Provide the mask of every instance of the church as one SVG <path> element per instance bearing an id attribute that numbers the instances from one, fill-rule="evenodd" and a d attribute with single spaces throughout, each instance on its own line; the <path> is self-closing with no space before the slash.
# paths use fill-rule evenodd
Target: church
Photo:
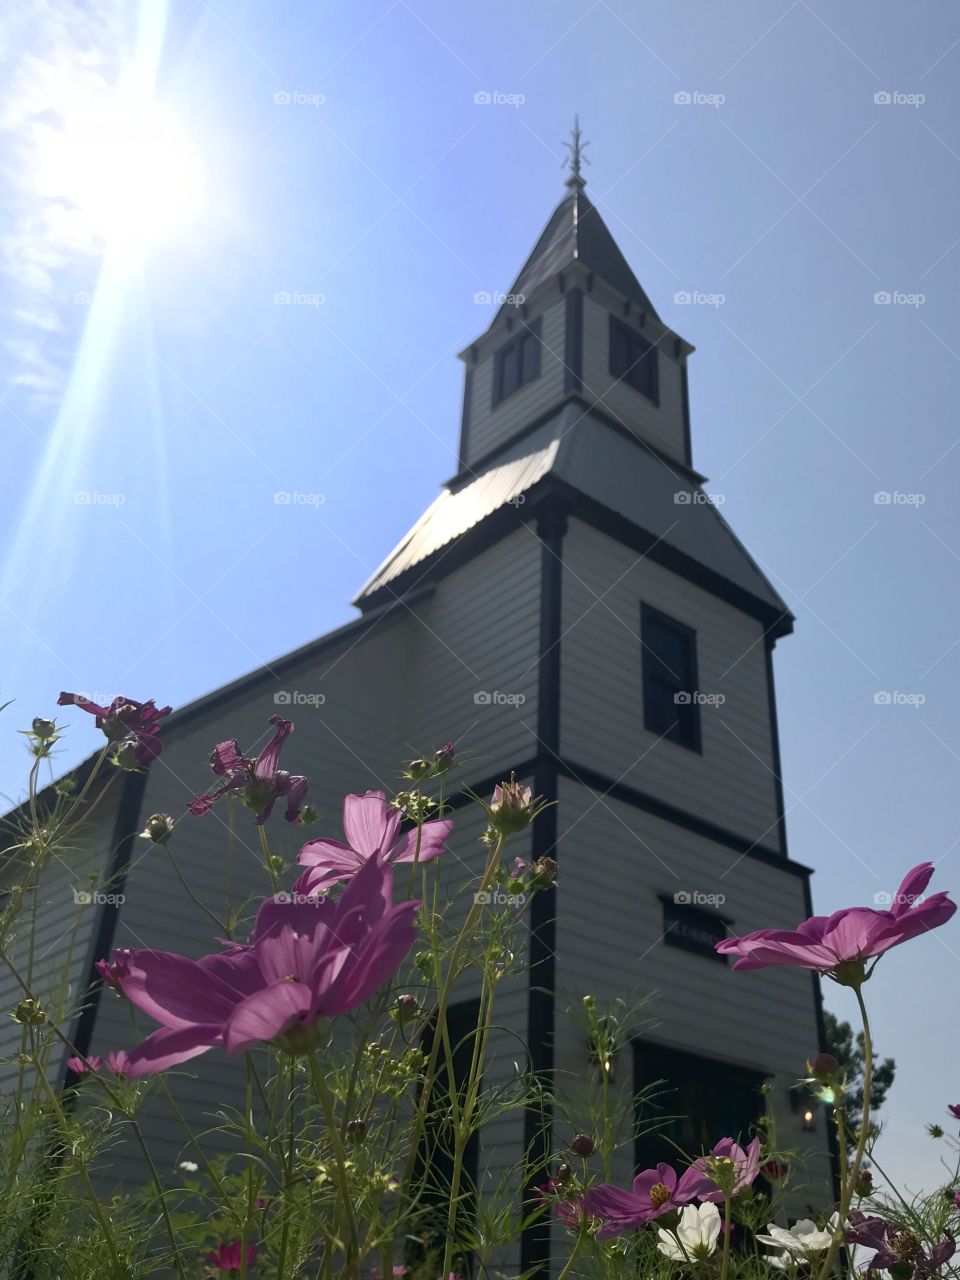
<path id="1" fill-rule="evenodd" d="M 500 992 L 490 1069 L 492 1083 L 530 1065 L 556 1092 L 549 1149 L 560 1152 L 572 1136 L 563 1093 L 597 1066 L 577 1009 L 591 992 L 599 1005 L 645 999 L 636 1032 L 609 1066 L 617 1088 L 632 1091 L 662 1078 L 671 1084 L 672 1137 L 689 1150 L 745 1129 L 763 1113 L 775 1118 L 780 1145 L 805 1150 L 810 1202 L 824 1199 L 831 1171 L 826 1113 L 800 1100 L 795 1082 L 824 1039 L 817 975 L 781 968 L 738 978 L 713 943 L 761 927 L 791 927 L 811 912 L 810 871 L 787 854 L 773 669 L 774 647 L 792 631 L 793 616 L 712 501 L 694 461 L 687 374 L 693 346 L 664 323 L 586 192 L 577 133 L 566 190 L 488 327 L 465 350 L 458 470 L 357 594 L 357 619 L 175 712 L 164 724 L 164 752 L 143 771 L 116 777 L 68 865 L 56 864 L 44 883 L 35 947 L 39 974 L 67 961 L 75 996 L 95 992 L 67 1033 L 82 1052 L 100 1054 L 135 1043 L 125 1004 L 97 983 L 95 964 L 118 947 L 154 947 L 199 955 L 211 949 L 211 924 L 201 905 L 220 909 L 228 881 L 235 902 L 264 892 L 257 832 L 245 810 L 230 832 L 222 812 L 181 820 L 189 800 L 209 787 L 210 750 L 230 737 L 255 755 L 276 712 L 295 720 L 283 767 L 307 777 L 320 821 L 309 831 L 274 820 L 270 840 L 291 862 L 305 837 L 339 834 L 340 799 L 348 791 L 399 789 L 401 762 L 452 739 L 459 763 L 456 784 L 483 795 L 511 772 L 552 803 L 514 845 L 513 854 L 557 860 L 557 886 L 535 897 L 529 931 L 530 972 L 508 980 Z M 189 1064 L 178 1087 L 185 1111 L 201 1127 L 242 1081 L 243 1064 L 214 1053 Z M 527 1145 L 544 1141 L 536 1114 L 517 1112 L 485 1127 L 476 1157 L 478 1186 L 520 1163 Z M 158 1092 L 150 1092 L 140 1118 L 161 1171 L 182 1159 L 182 1140 Z M 449 850 L 472 867 L 478 864 L 483 820 L 475 805 L 457 804 Z M 620 1182 L 668 1152 L 646 1136 L 618 1154 Z M 169 857 L 137 835 L 157 811 L 178 818 Z M 110 1151 L 108 1174 L 119 1183 L 139 1178 L 140 1155 L 133 1145 Z M 515 1265 L 545 1267 L 550 1240 L 528 1230 Z M 97 899 L 80 906 L 77 891 L 100 884 L 124 895 L 121 906 Z M 8 1019 L 0 1053 L 17 1052 Z M 466 1017 L 475 991 L 461 993 Z"/>

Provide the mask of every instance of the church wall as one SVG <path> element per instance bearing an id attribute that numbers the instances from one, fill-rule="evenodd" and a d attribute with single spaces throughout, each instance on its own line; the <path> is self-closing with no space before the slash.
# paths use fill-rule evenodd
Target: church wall
<path id="1" fill-rule="evenodd" d="M 540 575 L 542 546 L 534 530 L 523 527 L 494 545 L 439 583 L 432 595 L 412 605 L 407 666 L 396 674 L 402 693 L 403 748 L 418 754 L 451 738 L 457 742 L 460 764 L 458 780 L 482 779 L 520 764 L 536 755 L 537 686 L 540 613 Z"/>
<path id="2" fill-rule="evenodd" d="M 667 455 L 680 461 L 685 461 L 685 438 L 682 367 L 672 354 L 672 339 L 666 336 L 658 346 L 659 406 L 622 381 L 614 380 L 609 371 L 609 315 L 622 313 L 611 295 L 609 308 L 589 294 L 584 300 L 583 319 L 583 394 L 591 403 Z"/>
<path id="3" fill-rule="evenodd" d="M 540 416 L 564 395 L 564 363 L 565 304 L 562 297 L 541 311 L 531 306 L 528 323 L 542 315 L 541 343 L 541 371 L 539 377 L 522 387 L 494 408 L 492 403 L 495 351 L 500 344 L 485 343 L 481 359 L 473 371 L 467 449 L 465 462 L 468 467 Z M 504 331 L 502 341 L 510 336 Z"/>
<path id="4" fill-rule="evenodd" d="M 69 848 L 59 849 L 41 874 L 35 894 L 24 900 L 23 914 L 15 929 L 15 940 L 11 948 L 12 961 L 53 1022 L 69 1035 L 72 1020 L 86 988 L 93 938 L 96 930 L 99 908 L 92 904 L 77 904 L 74 891 L 108 890 L 102 883 L 112 850 L 120 778 L 116 780 L 111 792 L 100 800 L 95 811 L 72 839 Z M 6 1015 L 22 1000 L 23 991 L 6 965 L 0 963 L 0 1058 L 12 1058 L 20 1051 L 24 1029 Z M 55 1086 L 63 1071 L 67 1051 L 58 1043 L 47 1062 L 47 1077 Z M 15 1064 L 0 1065 L 0 1092 L 15 1087 L 18 1068 Z M 0 875 L 0 890 L 25 881 L 24 873 L 10 866 Z M 30 897 L 35 901 L 35 916 L 31 914 Z M 23 1042 L 23 1048 L 29 1047 L 29 1036 Z"/>
<path id="5" fill-rule="evenodd" d="M 779 1142 L 811 1152 L 806 1181 L 813 1201 L 827 1199 L 829 1170 L 825 1111 L 817 1115 L 817 1132 L 803 1133 L 800 1118 L 791 1112 L 789 1091 L 818 1047 L 813 986 L 809 972 L 784 969 L 735 974 L 727 964 L 665 943 L 661 895 L 682 891 L 724 895 L 719 911 L 730 919 L 729 932 L 736 934 L 763 927 L 792 927 L 806 915 L 802 877 L 731 850 L 572 781 L 560 780 L 557 911 L 557 1089 L 563 1094 L 590 1069 L 583 1030 L 558 1012 L 569 1001 L 591 991 L 602 1001 L 655 996 L 636 1016 L 643 1036 L 668 1047 L 770 1073 L 768 1108 L 776 1117 Z M 634 1174 L 633 1144 L 628 1141 L 618 1156 L 616 1178 L 623 1183 Z M 616 1088 L 632 1090 L 632 1058 L 627 1050 L 616 1063 Z M 798 1207 L 805 1203 L 801 1187 L 796 1193 Z"/>
<path id="6" fill-rule="evenodd" d="M 293 862 L 300 845 L 313 834 L 341 835 L 340 814 L 343 793 L 379 787 L 395 790 L 399 756 L 398 693 L 404 667 L 407 628 L 398 614 L 382 624 L 309 657 L 275 681 L 245 689 L 165 733 L 165 751 L 150 768 L 142 814 L 163 811 L 180 818 L 170 848 L 195 897 L 221 918 L 228 893 L 237 911 L 247 902 L 247 917 L 269 890 L 254 819 L 248 810 L 236 805 L 232 851 L 224 801 L 203 819 L 184 815 L 189 799 L 213 785 L 208 758 L 215 743 L 234 736 L 251 755 L 261 749 L 270 735 L 269 716 L 281 712 L 297 726 L 283 748 L 282 767 L 310 777 L 310 801 L 320 812 L 319 822 L 308 828 L 284 822 L 280 804 L 266 826 L 271 850 Z M 114 945 L 173 950 L 195 957 L 215 949 L 219 928 L 189 896 L 163 850 L 138 839 Z M 182 1077 L 169 1082 L 185 1115 L 196 1131 L 212 1128 L 216 1111 L 241 1104 L 245 1079 L 243 1059 L 213 1052 L 181 1067 Z M 184 1149 L 184 1135 L 160 1090 L 151 1091 L 143 1102 L 140 1123 L 162 1174 L 193 1153 Z M 138 1043 L 129 1004 L 104 991 L 91 1050 L 99 1054 Z M 102 1182 L 143 1180 L 143 1159 L 133 1142 L 120 1144 L 102 1164 Z M 225 1149 L 224 1138 L 211 1133 L 204 1143 L 209 1154 Z M 297 695 L 323 695 L 320 706 L 297 701 Z M 154 1023 L 138 1014 L 143 1033 L 154 1029 Z M 275 692 L 291 693 L 291 702 L 274 702 Z"/>
<path id="7" fill-rule="evenodd" d="M 762 624 L 685 579 L 574 518 L 564 542 L 561 745 L 564 756 L 769 848 L 778 848 L 777 807 Z M 700 706 L 702 753 L 658 738 L 644 728 L 640 620 L 641 601 L 695 630 L 700 693 L 723 695 L 724 704 Z"/>

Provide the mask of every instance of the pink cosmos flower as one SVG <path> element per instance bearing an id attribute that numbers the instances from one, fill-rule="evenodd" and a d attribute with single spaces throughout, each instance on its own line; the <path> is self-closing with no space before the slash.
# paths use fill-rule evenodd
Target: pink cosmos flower
<path id="1" fill-rule="evenodd" d="M 207 1262 L 221 1271 L 231 1275 L 239 1274 L 242 1266 L 242 1246 L 240 1240 L 232 1243 L 221 1243 L 218 1249 L 207 1254 Z M 256 1246 L 251 1244 L 247 1248 L 247 1264 L 250 1265 L 254 1262 L 257 1252 Z"/>
<path id="2" fill-rule="evenodd" d="M 948 1104 L 948 1110 L 952 1117 L 960 1121 L 960 1104 Z"/>
<path id="3" fill-rule="evenodd" d="M 410 863 L 416 858 L 417 828 L 400 834 L 401 813 L 388 803 L 383 791 L 368 791 L 362 794 L 348 794 L 343 801 L 343 827 L 348 843 L 344 844 L 332 839 L 317 839 L 304 844 L 297 861 L 308 868 L 294 885 L 295 892 L 308 895 L 354 876 L 371 857 L 380 856 L 385 863 Z M 421 828 L 419 863 L 430 860 L 442 853 L 453 824 L 449 819 L 425 822 Z"/>
<path id="4" fill-rule="evenodd" d="M 709 1198 L 716 1185 L 694 1164 L 679 1177 L 674 1169 L 664 1162 L 637 1175 L 629 1192 L 609 1184 L 599 1184 L 587 1190 L 582 1200 L 583 1210 L 602 1221 L 596 1238 L 605 1239 L 620 1235 L 697 1199 Z"/>
<path id="5" fill-rule="evenodd" d="M 108 706 L 99 705 L 80 694 L 61 692 L 58 698 L 58 706 L 75 705 L 96 717 L 95 722 L 109 741 L 118 744 L 118 758 L 123 762 L 135 765 L 145 765 L 161 754 L 163 748 L 157 733 L 159 721 L 171 713 L 172 707 L 157 708 L 153 700 L 143 703 L 118 695 Z"/>
<path id="6" fill-rule="evenodd" d="M 239 791 L 241 801 L 255 812 L 257 825 L 262 825 L 268 818 L 278 798 L 286 800 L 286 821 L 297 821 L 303 808 L 308 782 L 304 776 L 290 774 L 278 768 L 280 752 L 284 742 L 294 728 L 293 723 L 274 714 L 269 721 L 275 728 L 275 733 L 258 757 L 252 759 L 241 754 L 236 739 L 218 743 L 211 756 L 211 767 L 215 775 L 226 779 L 215 791 L 197 796 L 187 808 L 194 816 L 202 816 L 209 812 L 222 795 L 231 791 Z"/>
<path id="7" fill-rule="evenodd" d="M 76 1056 L 68 1058 L 66 1065 L 70 1070 L 79 1075 L 98 1072 L 105 1066 L 112 1074 L 118 1077 L 125 1077 L 129 1074 L 130 1060 L 126 1052 L 121 1051 L 107 1053 L 105 1059 L 93 1054 L 85 1058 Z"/>
<path id="8" fill-rule="evenodd" d="M 843 909 L 830 916 L 815 916 L 799 924 L 795 931 L 764 929 L 738 937 L 728 938 L 714 945 L 718 953 L 738 955 L 734 970 L 743 970 L 782 965 L 811 969 L 834 974 L 840 966 L 852 965 L 881 955 L 891 948 L 943 924 L 955 914 L 956 905 L 943 891 L 919 901 L 933 873 L 933 863 L 925 862 L 911 869 L 905 877 L 888 910 L 863 907 Z"/>
<path id="9" fill-rule="evenodd" d="M 115 990 L 120 991 L 122 978 L 129 972 L 130 960 L 134 953 L 131 949 L 117 948 L 114 953 L 112 962 L 105 959 L 96 961 L 95 967 L 103 982 Z"/>
<path id="10" fill-rule="evenodd" d="M 293 1053 L 311 1049 L 322 1037 L 321 1020 L 347 1013 L 364 1003 L 376 990 L 393 977 L 416 938 L 413 920 L 421 904 L 412 900 L 390 908 L 392 872 L 376 855 L 357 873 L 338 900 L 289 901 L 283 894 L 262 903 L 250 942 L 195 961 L 173 953 L 145 950 L 132 952 L 128 973 L 119 980 L 123 994 L 162 1026 L 129 1054 L 127 1075 L 133 1078 L 154 1074 L 217 1047 L 238 1054 L 260 1042 L 273 1042 Z"/>
<path id="11" fill-rule="evenodd" d="M 756 1181 L 760 1168 L 760 1138 L 754 1138 L 744 1150 L 733 1138 L 723 1138 L 716 1143 L 709 1155 L 701 1157 L 691 1166 L 691 1170 L 698 1170 L 707 1179 L 707 1187 L 698 1191 L 698 1198 L 705 1202 L 718 1202 L 724 1199 L 724 1193 L 714 1176 L 715 1162 L 720 1161 L 730 1162 L 733 1178 L 730 1194 L 736 1196 Z"/>

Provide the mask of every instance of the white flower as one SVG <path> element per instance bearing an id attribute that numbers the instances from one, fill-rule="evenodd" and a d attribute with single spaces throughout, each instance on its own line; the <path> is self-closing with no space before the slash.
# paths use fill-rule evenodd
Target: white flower
<path id="1" fill-rule="evenodd" d="M 698 1206 L 688 1205 L 683 1208 L 675 1234 L 662 1228 L 658 1230 L 659 1241 L 658 1250 L 668 1258 L 678 1261 L 707 1258 L 714 1253 L 721 1228 L 720 1213 L 715 1203 L 705 1203 Z"/>
<path id="2" fill-rule="evenodd" d="M 785 1265 L 788 1260 L 805 1260 L 829 1247 L 838 1223 L 838 1214 L 834 1213 L 825 1228 L 817 1228 L 811 1219 L 802 1219 L 796 1222 L 792 1228 L 786 1229 L 772 1223 L 768 1225 L 768 1235 L 757 1235 L 757 1241 L 782 1251 L 778 1256 L 766 1259 L 774 1265 Z"/>
<path id="3" fill-rule="evenodd" d="M 196 1173 L 199 1167 L 197 1163 L 190 1161 L 183 1161 L 178 1165 L 179 1169 L 187 1173 Z"/>

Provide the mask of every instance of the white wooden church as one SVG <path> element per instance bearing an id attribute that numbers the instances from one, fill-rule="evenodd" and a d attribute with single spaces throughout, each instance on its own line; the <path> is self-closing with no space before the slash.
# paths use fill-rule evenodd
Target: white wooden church
<path id="1" fill-rule="evenodd" d="M 148 946 L 202 954 L 211 947 L 211 927 L 158 850 L 135 838 L 150 813 L 183 814 L 190 799 L 208 788 L 212 745 L 234 736 L 255 755 L 275 711 L 295 719 L 282 766 L 310 779 L 310 802 L 322 815 L 309 834 L 339 835 L 340 797 L 349 790 L 398 789 L 400 762 L 452 738 L 463 763 L 456 781 L 482 794 L 511 771 L 556 805 L 541 815 L 527 838 L 527 857 L 550 854 L 559 864 L 558 886 L 534 900 L 530 977 L 511 981 L 502 994 L 491 1074 L 508 1079 L 527 1044 L 532 1067 L 562 1090 L 590 1070 L 591 1052 L 580 1022 L 565 1013 L 591 991 L 601 1001 L 658 993 L 644 1012 L 644 1031 L 615 1063 L 617 1084 L 627 1089 L 664 1076 L 676 1090 L 674 1138 L 689 1149 L 742 1130 L 765 1109 L 776 1116 L 780 1141 L 810 1150 L 811 1199 L 821 1199 L 830 1175 L 825 1115 L 797 1108 L 794 1084 L 823 1038 L 820 992 L 810 974 L 779 969 L 737 976 L 711 946 L 721 936 L 767 926 L 791 927 L 810 912 L 809 871 L 787 855 L 773 675 L 773 649 L 793 629 L 791 613 L 707 495 L 693 461 L 687 365 L 694 348 L 664 324 L 591 201 L 576 163 L 562 197 L 487 330 L 465 350 L 458 472 L 358 593 L 358 618 L 174 713 L 166 723 L 164 753 L 142 774 L 125 774 L 97 812 L 75 863 L 48 877 L 35 953 L 61 965 L 68 934 L 75 989 L 81 994 L 112 948 Z M 222 903 L 229 836 L 218 811 L 179 823 L 171 846 L 194 894 L 215 909 Z M 104 989 L 69 1031 L 81 1050 L 99 1054 L 133 1044 L 128 1008 Z M 214 1112 L 241 1079 L 243 1064 L 212 1052 L 190 1064 L 180 1092 L 190 1116 Z M 533 1119 L 520 1112 L 485 1128 L 477 1157 L 480 1184 L 521 1159 Z M 184 1153 L 161 1096 L 153 1092 L 141 1117 L 161 1169 L 172 1169 Z M 235 825 L 234 895 L 263 894 L 260 853 L 253 822 Z M 467 804 L 455 813 L 452 853 L 476 863 L 482 816 Z M 123 890 L 124 905 L 77 906 L 70 888 L 87 886 L 88 873 Z M 668 1152 L 641 1142 L 621 1152 L 621 1180 Z M 131 1146 L 111 1153 L 116 1182 L 138 1177 L 140 1154 Z M 271 823 L 271 840 L 292 857 L 305 835 L 281 820 Z M 548 1240 L 528 1232 L 519 1263 L 545 1265 Z M 572 1134 L 558 1107 L 551 1142 L 560 1149 Z M 4 1018 L 0 1052 L 9 1052 L 12 1023 Z M 0 1005 L 17 1003 L 3 981 Z"/>

